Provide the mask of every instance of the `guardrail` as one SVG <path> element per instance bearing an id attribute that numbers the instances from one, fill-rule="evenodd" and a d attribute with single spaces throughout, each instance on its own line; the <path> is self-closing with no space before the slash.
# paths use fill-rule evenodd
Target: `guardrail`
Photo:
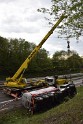
<path id="1" fill-rule="evenodd" d="M 75 79 L 79 78 L 77 79 L 83 78 L 83 73 L 77 73 L 75 74 L 71 74 L 63 75 L 59 75 L 59 78 L 62 78 L 66 76 L 68 79 L 73 79 L 71 78 Z M 27 81 L 30 82 L 32 80 L 36 81 L 41 80 L 46 78 L 44 77 L 36 77 L 34 78 L 28 78 Z M 48 77 L 53 77 L 51 76 L 50 76 Z"/>

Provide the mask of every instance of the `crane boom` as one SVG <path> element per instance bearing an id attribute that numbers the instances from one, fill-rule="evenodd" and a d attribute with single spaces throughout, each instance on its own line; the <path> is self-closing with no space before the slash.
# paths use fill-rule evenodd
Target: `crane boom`
<path id="1" fill-rule="evenodd" d="M 45 36 L 41 41 L 38 46 L 35 47 L 35 48 L 28 57 L 17 71 L 12 78 L 12 80 L 13 80 L 17 79 L 19 75 L 20 75 L 23 70 L 27 68 L 29 63 L 32 59 L 34 56 L 38 51 L 44 43 L 49 37 L 53 32 L 55 29 L 65 17 L 63 13 L 62 15 L 58 21 L 56 23 L 51 29 Z"/>

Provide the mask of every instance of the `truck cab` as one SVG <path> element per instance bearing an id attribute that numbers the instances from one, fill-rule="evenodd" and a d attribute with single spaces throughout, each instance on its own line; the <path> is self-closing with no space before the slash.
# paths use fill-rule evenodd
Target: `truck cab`
<path id="1" fill-rule="evenodd" d="M 50 86 L 54 85 L 55 81 L 55 79 L 52 75 L 51 77 L 47 76 L 46 78 L 45 76 L 45 82 Z"/>
<path id="2" fill-rule="evenodd" d="M 57 85 L 69 84 L 68 83 L 69 81 L 70 80 L 64 77 L 52 76 L 47 76 L 46 78 L 45 76 L 45 81 L 49 86 L 53 86 L 52 85 L 57 87 Z"/>

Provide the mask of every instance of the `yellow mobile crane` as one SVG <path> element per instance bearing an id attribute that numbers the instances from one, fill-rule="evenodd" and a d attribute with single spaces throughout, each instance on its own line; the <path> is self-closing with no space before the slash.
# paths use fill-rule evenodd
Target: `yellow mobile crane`
<path id="1" fill-rule="evenodd" d="M 11 93 L 13 90 L 16 94 L 16 90 L 22 90 L 23 91 L 27 86 L 27 82 L 25 78 L 23 78 L 23 75 L 30 62 L 38 51 L 42 46 L 44 43 L 49 37 L 53 32 L 55 29 L 60 23 L 61 21 L 62 23 L 62 20 L 66 17 L 65 14 L 62 14 L 58 21 L 57 21 L 51 29 L 45 36 L 38 45 L 38 46 L 35 47 L 35 48 L 27 58 L 17 71 L 13 76 L 14 77 L 11 77 L 7 78 L 4 84 L 5 88 L 3 89 L 7 92 L 5 93 L 11 94 Z"/>

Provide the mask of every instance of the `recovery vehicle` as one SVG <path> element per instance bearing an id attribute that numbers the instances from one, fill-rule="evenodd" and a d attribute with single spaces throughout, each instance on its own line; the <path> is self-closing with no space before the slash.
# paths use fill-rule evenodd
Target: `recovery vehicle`
<path id="1" fill-rule="evenodd" d="M 31 86 L 29 87 L 26 79 L 22 77 L 24 76 L 23 75 L 26 69 L 27 69 L 30 62 L 32 60 L 36 53 L 37 53 L 44 43 L 49 37 L 53 32 L 55 29 L 65 17 L 65 16 L 66 15 L 62 14 L 58 21 L 57 21 L 51 29 L 45 36 L 38 45 L 38 46 L 35 47 L 35 48 L 27 58 L 17 71 L 13 76 L 13 77 L 6 78 L 6 81 L 4 83 L 5 89 L 4 87 L 4 92 L 5 92 L 10 95 L 13 96 L 17 97 L 17 96 L 21 95 L 21 91 L 22 92 L 29 89 L 30 87 L 31 89 Z"/>

